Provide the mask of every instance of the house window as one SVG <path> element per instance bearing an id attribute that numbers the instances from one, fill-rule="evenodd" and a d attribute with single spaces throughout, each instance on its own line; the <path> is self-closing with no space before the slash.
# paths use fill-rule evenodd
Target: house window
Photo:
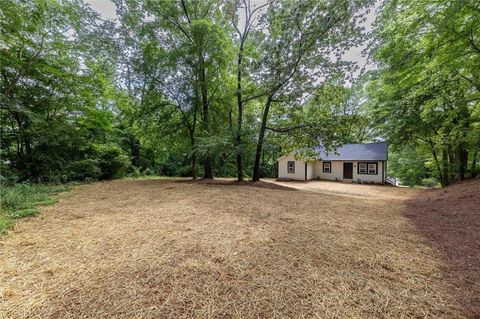
<path id="1" fill-rule="evenodd" d="M 366 174 L 367 172 L 367 163 L 358 163 L 358 173 L 361 174 Z"/>
<path id="2" fill-rule="evenodd" d="M 288 161 L 287 164 L 287 172 L 289 173 L 293 173 L 291 174 L 295 173 L 295 161 Z"/>
<path id="3" fill-rule="evenodd" d="M 378 163 L 373 163 L 359 162 L 358 165 L 358 174 L 364 174 L 377 175 L 378 165 Z"/>
<path id="4" fill-rule="evenodd" d="M 376 175 L 377 173 L 377 163 L 368 163 L 368 174 L 371 174 Z"/>
<path id="5" fill-rule="evenodd" d="M 323 172 L 326 173 L 331 173 L 331 162 L 323 162 Z"/>

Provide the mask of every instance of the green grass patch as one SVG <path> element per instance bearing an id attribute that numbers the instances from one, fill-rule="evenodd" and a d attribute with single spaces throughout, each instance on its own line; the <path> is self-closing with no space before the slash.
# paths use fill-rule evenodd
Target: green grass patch
<path id="1" fill-rule="evenodd" d="M 56 200 L 50 196 L 69 190 L 69 186 L 65 185 L 53 185 L 31 184 L 19 184 L 12 186 L 0 185 L 0 235 L 5 234 L 10 227 L 14 224 L 14 220 L 17 219 L 36 215 L 38 212 L 37 206 L 53 205 L 56 201 Z"/>
<path id="2" fill-rule="evenodd" d="M 51 198 L 46 198 L 44 199 L 34 203 L 35 206 L 45 206 L 52 205 L 56 203 L 56 200 Z"/>
<path id="3" fill-rule="evenodd" d="M 11 217 L 15 219 L 20 218 L 32 216 L 36 215 L 38 212 L 39 211 L 35 208 L 27 208 L 25 209 L 17 210 L 11 214 Z"/>
<path id="4" fill-rule="evenodd" d="M 4 218 L 3 214 L 0 214 L 0 236 L 5 234 L 9 228 L 14 224 L 13 219 L 9 218 Z"/>

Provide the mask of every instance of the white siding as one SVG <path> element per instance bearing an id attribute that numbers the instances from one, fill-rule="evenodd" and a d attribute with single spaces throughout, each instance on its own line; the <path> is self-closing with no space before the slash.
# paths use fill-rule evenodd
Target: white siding
<path id="1" fill-rule="evenodd" d="M 314 178 L 317 178 L 325 180 L 332 180 L 343 181 L 343 161 L 331 161 L 331 173 L 323 173 L 323 161 L 316 161 L 314 164 Z M 377 175 L 362 174 L 358 174 L 358 161 L 345 161 L 348 162 L 353 163 L 353 182 L 368 182 L 381 183 L 383 182 L 382 178 L 383 162 L 378 162 Z"/>
<path id="2" fill-rule="evenodd" d="M 325 180 L 339 180 L 339 181 L 343 180 L 343 162 L 339 161 L 332 161 L 331 164 L 331 173 L 324 173 L 323 170 L 323 161 L 316 161 L 315 163 L 314 174 L 315 178 L 317 178 Z"/>
<path id="3" fill-rule="evenodd" d="M 353 181 L 356 182 L 366 182 L 383 183 L 382 176 L 382 172 L 384 168 L 383 166 L 383 162 L 377 162 L 378 164 L 377 169 L 377 173 L 376 175 L 364 174 L 358 174 L 358 162 L 354 162 L 353 173 Z"/>
<path id="4" fill-rule="evenodd" d="M 305 180 L 305 162 L 300 160 L 295 160 L 294 156 L 293 155 L 289 155 L 284 157 L 283 157 L 278 160 L 278 178 L 300 180 Z M 295 173 L 288 173 L 287 165 L 288 161 L 295 161 Z"/>
<path id="5" fill-rule="evenodd" d="M 309 162 L 308 164 L 307 162 L 307 180 L 312 180 L 314 177 L 314 164 L 313 162 Z"/>
<path id="6" fill-rule="evenodd" d="M 305 162 L 301 160 L 296 160 L 292 154 L 278 159 L 278 178 L 300 180 L 305 180 Z M 323 173 L 323 161 L 315 161 L 315 162 L 307 163 L 307 180 L 315 179 L 343 181 L 343 161 L 330 161 L 331 165 L 331 173 Z M 353 164 L 353 182 L 368 183 L 374 182 L 375 183 L 383 183 L 383 177 L 382 172 L 384 169 L 383 162 L 378 162 L 377 171 L 377 175 L 365 174 L 358 174 L 358 161 L 345 161 Z M 287 165 L 288 161 L 295 161 L 295 173 L 288 173 Z"/>

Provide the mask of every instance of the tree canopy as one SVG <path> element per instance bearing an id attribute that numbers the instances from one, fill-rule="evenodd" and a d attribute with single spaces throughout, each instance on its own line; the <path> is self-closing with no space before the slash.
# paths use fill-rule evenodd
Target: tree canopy
<path id="1" fill-rule="evenodd" d="M 0 10 L 1 179 L 8 181 L 64 182 L 74 180 L 102 179 L 149 174 L 211 178 L 215 176 L 236 176 L 238 180 L 276 176 L 276 159 L 287 152 L 322 145 L 333 151 L 338 145 L 384 140 L 391 146 L 389 173 L 411 185 L 438 180 L 443 185 L 477 174 L 480 143 L 480 6 L 476 1 L 374 0 L 266 0 L 258 4 L 250 0 L 162 1 L 115 0 L 116 21 L 106 21 L 83 0 L 3 0 Z M 366 50 L 375 68 L 358 76 L 359 65 L 344 58 L 346 51 L 369 42 Z M 377 15 L 372 30 L 365 28 L 366 18 L 372 11 Z"/>
<path id="2" fill-rule="evenodd" d="M 410 149 L 409 158 L 420 158 L 429 153 L 418 177 L 431 174 L 436 177 L 444 186 L 457 179 L 463 179 L 467 173 L 472 174 L 476 173 L 480 140 L 479 83 L 480 69 L 480 4 L 476 1 L 389 1 L 384 3 L 376 22 L 373 55 L 379 65 L 378 71 L 372 73 L 367 88 L 368 105 L 377 131 L 386 137 L 392 146 L 401 153 L 406 149 Z"/>

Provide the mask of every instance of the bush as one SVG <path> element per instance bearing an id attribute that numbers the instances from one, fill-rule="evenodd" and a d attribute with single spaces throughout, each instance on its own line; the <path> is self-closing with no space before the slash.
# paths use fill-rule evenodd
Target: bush
<path id="1" fill-rule="evenodd" d="M 192 169 L 191 165 L 187 165 L 189 166 L 182 166 L 177 169 L 177 173 L 176 175 L 183 177 L 191 177 L 192 175 Z"/>
<path id="2" fill-rule="evenodd" d="M 156 169 L 156 175 L 163 176 L 175 176 L 177 173 L 177 168 L 176 170 L 177 163 L 169 160 L 165 162 L 160 164 L 159 165 Z"/>
<path id="3" fill-rule="evenodd" d="M 435 187 L 439 185 L 439 183 L 437 179 L 435 178 L 425 178 L 423 179 L 422 180 L 422 186 L 429 187 Z"/>
<path id="4" fill-rule="evenodd" d="M 139 168 L 137 167 L 132 167 L 132 171 L 128 174 L 128 176 L 134 178 L 138 178 L 142 176 L 142 173 L 141 173 Z"/>
<path id="5" fill-rule="evenodd" d="M 36 184 L 21 183 L 14 186 L 8 186 L 2 185 L 0 192 L 0 206 L 3 211 L 12 211 L 29 208 L 36 205 L 49 205 L 55 203 L 49 196 L 60 192 L 68 190 L 68 186 L 60 186 Z"/>
<path id="6" fill-rule="evenodd" d="M 71 181 L 89 181 L 103 179 L 110 179 L 124 176 L 130 164 L 130 160 L 123 150 L 118 145 L 112 144 L 98 144 L 87 150 L 86 150 L 84 154 L 87 158 L 73 161 L 67 164 L 65 168 L 54 176 L 48 178 L 49 182 L 63 183 Z"/>
<path id="7" fill-rule="evenodd" d="M 37 213 L 36 206 L 55 204 L 55 200 L 49 197 L 50 196 L 69 189 L 65 186 L 60 186 L 24 183 L 11 186 L 2 183 L 0 190 L 0 234 L 5 233 L 8 228 L 13 224 L 13 219 L 21 218 L 34 215 Z"/>
<path id="8" fill-rule="evenodd" d="M 480 165 L 476 165 L 475 169 L 470 168 L 468 171 L 468 176 L 471 177 L 475 177 L 480 176 Z"/>
<path id="9" fill-rule="evenodd" d="M 153 173 L 155 172 L 150 169 L 151 168 L 146 168 L 143 172 L 144 177 L 145 176 L 147 176 L 156 175 Z"/>
<path id="10" fill-rule="evenodd" d="M 6 164 L 2 161 L 0 159 L 0 181 L 1 185 L 5 185 L 10 186 L 14 185 L 18 182 L 19 178 L 18 172 L 11 167 L 11 166 Z"/>
<path id="11" fill-rule="evenodd" d="M 2 189 L 0 191 L 0 196 L 1 208 L 7 210 L 13 210 L 20 209 L 23 204 L 23 200 L 25 191 L 24 190 L 25 186 L 21 183 L 20 186 L 12 187 L 8 187 L 2 186 Z"/>
<path id="12" fill-rule="evenodd" d="M 84 181 L 91 179 L 95 180 L 101 178 L 102 172 L 99 166 L 99 161 L 96 159 L 87 159 L 73 162 L 68 166 L 67 171 L 67 176 L 68 180 Z"/>
<path id="13" fill-rule="evenodd" d="M 122 177 L 126 174 L 127 169 L 130 165 L 130 161 L 128 157 L 122 149 L 118 145 L 110 144 L 105 144 L 103 145 L 98 145 L 96 148 L 96 153 L 99 163 L 99 167 L 101 171 L 100 178 L 103 179 L 109 179 Z"/>

